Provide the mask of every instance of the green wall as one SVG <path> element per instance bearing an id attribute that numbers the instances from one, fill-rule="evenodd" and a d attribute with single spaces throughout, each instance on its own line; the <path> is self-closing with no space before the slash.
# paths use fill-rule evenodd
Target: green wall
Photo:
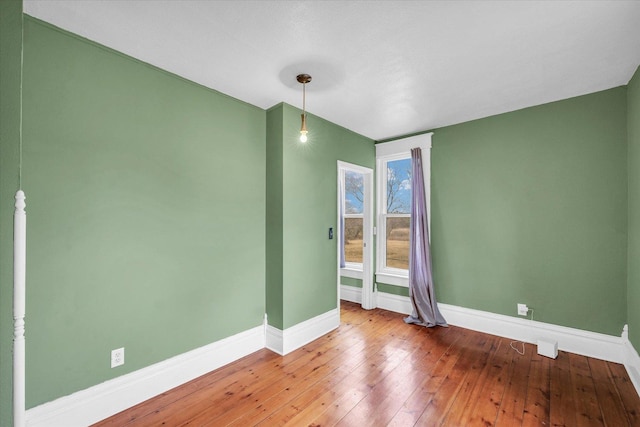
<path id="1" fill-rule="evenodd" d="M 20 91 L 22 36 L 23 17 L 22 12 L 22 0 L 16 1 L 0 1 L 0 50 L 1 54 L 0 69 L 0 426 L 12 425 L 12 407 L 13 395 L 12 391 L 13 305 L 13 228 L 14 196 L 19 187 L 18 177 L 20 130 Z"/>
<path id="2" fill-rule="evenodd" d="M 273 165 L 267 164 L 267 178 L 274 176 L 273 181 L 268 182 L 267 194 L 282 194 L 282 207 L 268 208 L 267 222 L 278 221 L 278 209 L 282 209 L 282 254 L 269 254 L 269 258 L 282 259 L 282 283 L 277 283 L 279 266 L 275 267 L 274 277 L 268 276 L 268 281 L 273 279 L 274 283 L 267 285 L 268 298 L 282 298 L 282 314 L 271 313 L 270 308 L 279 306 L 279 302 L 268 306 L 269 323 L 277 328 L 284 329 L 336 308 L 337 304 L 337 239 L 328 240 L 328 229 L 337 227 L 337 161 L 340 160 L 372 168 L 375 163 L 374 141 L 312 115 L 308 114 L 309 141 L 303 144 L 299 142 L 300 110 L 286 104 L 281 104 L 268 111 L 269 130 L 274 122 L 282 119 L 282 136 L 275 135 L 275 139 L 267 142 L 268 157 L 282 155 L 282 189 L 272 189 L 270 185 L 281 185 L 276 172 L 269 172 Z M 268 250 L 279 250 L 281 244 L 276 240 L 267 243 Z M 273 218 L 268 217 L 273 212 Z"/>
<path id="3" fill-rule="evenodd" d="M 626 86 L 435 130 L 433 138 L 432 163 L 432 247 L 436 292 L 440 302 L 508 315 L 516 315 L 516 302 L 529 304 L 535 320 L 619 336 L 626 320 L 627 195 Z"/>
<path id="4" fill-rule="evenodd" d="M 265 111 L 160 70 L 30 18 L 25 17 L 24 96 L 24 187 L 28 202 L 27 405 L 31 407 L 196 348 L 262 324 L 265 307 Z M 126 365 L 110 369 L 110 350 L 125 346 Z"/>
<path id="5" fill-rule="evenodd" d="M 376 284 L 378 292 L 386 293 L 400 296 L 404 296 L 409 297 L 409 288 L 401 286 L 392 285 L 378 282 Z"/>
<path id="6" fill-rule="evenodd" d="M 362 288 L 362 279 L 353 278 L 344 276 L 340 276 L 340 281 L 341 285 L 349 286 L 353 287 Z"/>
<path id="7" fill-rule="evenodd" d="M 627 88 L 627 127 L 628 149 L 628 202 L 629 206 L 628 217 L 628 267 L 627 312 L 629 328 L 629 338 L 636 350 L 640 350 L 640 312 L 638 308 L 640 304 L 640 175 L 640 67 L 635 73 Z"/>

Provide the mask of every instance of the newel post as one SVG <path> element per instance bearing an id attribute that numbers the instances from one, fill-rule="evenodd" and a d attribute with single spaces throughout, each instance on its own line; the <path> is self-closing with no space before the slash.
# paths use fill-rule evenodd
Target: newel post
<path id="1" fill-rule="evenodd" d="M 13 371 L 13 409 L 14 427 L 25 427 L 26 406 L 25 399 L 25 321 L 26 299 L 26 232 L 25 193 L 19 189 L 15 196 L 14 229 L 14 295 L 13 306 L 14 328 Z"/>

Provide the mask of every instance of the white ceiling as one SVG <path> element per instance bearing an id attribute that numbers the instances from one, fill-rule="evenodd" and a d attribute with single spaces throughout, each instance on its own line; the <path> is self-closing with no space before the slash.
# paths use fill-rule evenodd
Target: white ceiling
<path id="1" fill-rule="evenodd" d="M 483 117 L 627 84 L 640 62 L 640 1 L 208 1 L 178 0 L 164 1 L 24 0 L 25 13 L 264 109 L 283 101 L 301 108 L 301 86 L 294 77 L 303 72 L 311 74 L 314 80 L 307 85 L 307 111 L 369 137 L 379 140 Z"/>

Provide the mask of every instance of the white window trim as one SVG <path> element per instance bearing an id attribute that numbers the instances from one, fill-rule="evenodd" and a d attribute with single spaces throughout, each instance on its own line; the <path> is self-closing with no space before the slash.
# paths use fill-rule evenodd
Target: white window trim
<path id="1" fill-rule="evenodd" d="M 346 263 L 344 268 L 340 268 L 340 276 L 345 277 L 351 278 L 358 279 L 362 280 L 363 276 L 363 268 L 362 264 L 359 264 L 359 268 L 358 266 L 357 268 L 358 264 L 355 264 L 356 267 L 351 267 L 350 263 Z"/>
<path id="2" fill-rule="evenodd" d="M 376 144 L 376 167 L 377 193 L 377 236 L 386 236 L 386 224 L 383 216 L 386 209 L 386 162 L 411 157 L 411 148 L 422 148 L 423 166 L 429 166 L 424 175 L 425 193 L 430 228 L 431 209 L 430 196 L 431 149 L 433 133 L 428 133 L 386 143 Z M 384 238 L 377 238 L 376 253 L 376 282 L 399 286 L 408 287 L 408 270 L 399 269 L 385 266 L 386 258 L 386 246 Z"/>
<path id="3" fill-rule="evenodd" d="M 380 272 L 376 273 L 376 283 L 379 283 L 404 287 L 409 287 L 408 278 L 408 274 L 407 270 L 397 270 L 403 274 L 391 274 L 387 272 L 383 273 Z"/>

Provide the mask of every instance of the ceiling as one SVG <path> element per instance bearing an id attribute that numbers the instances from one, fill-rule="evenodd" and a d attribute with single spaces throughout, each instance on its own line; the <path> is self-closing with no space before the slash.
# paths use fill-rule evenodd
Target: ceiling
<path id="1" fill-rule="evenodd" d="M 119 51 L 259 107 L 268 108 L 282 101 L 301 108 L 302 87 L 294 78 L 299 73 L 311 74 L 314 80 L 307 85 L 307 111 L 371 138 L 381 140 L 501 113 L 627 84 L 640 62 L 640 1 L 256 1 L 132 0 L 126 1 L 24 0 L 26 13 Z"/>

